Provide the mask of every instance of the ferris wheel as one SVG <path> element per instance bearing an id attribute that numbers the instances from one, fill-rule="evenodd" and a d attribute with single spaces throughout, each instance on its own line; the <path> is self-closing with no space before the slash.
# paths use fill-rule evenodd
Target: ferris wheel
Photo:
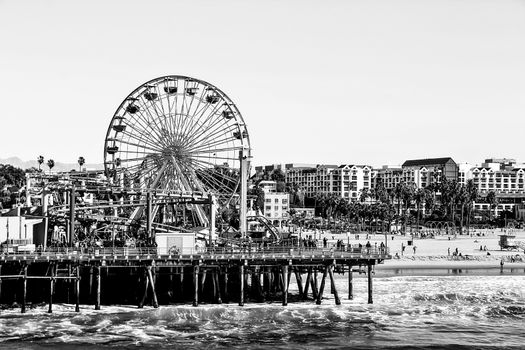
<path id="1" fill-rule="evenodd" d="M 230 98 L 218 88 L 204 81 L 184 76 L 172 75 L 154 79 L 140 86 L 127 96 L 117 109 L 108 128 L 104 148 L 104 161 L 106 172 L 111 179 L 119 181 L 129 188 L 143 188 L 169 192 L 185 192 L 213 194 L 220 199 L 229 201 L 236 192 L 240 182 L 240 156 L 249 157 L 251 152 L 248 132 L 240 112 Z"/>

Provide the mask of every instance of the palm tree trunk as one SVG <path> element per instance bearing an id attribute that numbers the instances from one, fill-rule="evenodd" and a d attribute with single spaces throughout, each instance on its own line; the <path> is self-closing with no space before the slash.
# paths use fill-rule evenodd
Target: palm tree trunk
<path id="1" fill-rule="evenodd" d="M 419 231 L 421 230 L 419 230 L 420 214 L 420 205 L 418 202 L 417 209 L 417 231 L 419 236 Z"/>
<path id="2" fill-rule="evenodd" d="M 459 233 L 462 234 L 463 234 L 463 215 L 464 217 L 463 213 L 465 210 L 465 204 L 461 204 L 461 221 L 459 227 Z"/>

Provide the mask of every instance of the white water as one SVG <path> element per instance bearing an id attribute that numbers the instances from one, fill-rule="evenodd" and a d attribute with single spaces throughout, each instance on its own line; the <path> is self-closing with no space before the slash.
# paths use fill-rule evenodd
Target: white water
<path id="1" fill-rule="evenodd" d="M 103 306 L 101 311 L 95 311 L 92 306 L 82 306 L 80 313 L 75 313 L 72 305 L 56 305 L 53 314 L 47 314 L 44 306 L 28 310 L 27 314 L 21 315 L 18 309 L 0 311 L 0 348 L 67 348 L 72 345 L 88 349 L 104 347 L 126 348 L 137 346 L 160 349 L 165 348 L 284 348 L 397 348 L 417 347 L 446 348 L 523 348 L 525 343 L 525 275 L 490 276 L 407 276 L 374 278 L 374 305 L 367 305 L 366 279 L 355 277 L 354 300 L 347 300 L 347 280 L 344 276 L 337 277 L 337 285 L 343 304 L 336 307 L 328 286 L 323 303 L 320 307 L 312 301 L 290 304 L 283 308 L 279 302 L 260 304 L 250 304 L 240 307 L 235 304 L 190 306 L 165 306 L 158 309 L 149 308 L 139 309 L 134 306 Z M 291 293 L 297 290 L 292 278 Z"/>

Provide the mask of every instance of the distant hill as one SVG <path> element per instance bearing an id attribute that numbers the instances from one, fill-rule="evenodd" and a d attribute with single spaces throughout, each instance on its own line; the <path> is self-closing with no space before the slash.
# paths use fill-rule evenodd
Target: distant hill
<path id="1" fill-rule="evenodd" d="M 38 163 L 36 160 L 24 161 L 17 157 L 10 157 L 8 158 L 0 158 L 0 164 L 10 164 L 16 167 L 22 168 L 23 170 L 33 167 L 38 168 Z M 78 170 L 79 168 L 78 163 L 63 163 L 58 161 L 55 159 L 55 165 L 51 171 L 69 171 L 73 169 Z M 88 170 L 100 170 L 104 169 L 103 164 L 91 163 L 87 163 L 82 166 Z M 46 158 L 41 167 L 44 171 L 49 170 L 46 164 L 47 160 Z"/>

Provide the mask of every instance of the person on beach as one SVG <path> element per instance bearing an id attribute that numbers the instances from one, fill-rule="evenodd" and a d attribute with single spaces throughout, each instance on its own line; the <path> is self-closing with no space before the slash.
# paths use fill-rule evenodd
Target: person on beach
<path id="1" fill-rule="evenodd" d="M 414 244 L 413 249 L 413 254 L 416 254 L 416 247 Z"/>
<path id="2" fill-rule="evenodd" d="M 450 248 L 449 246 L 447 255 L 450 256 Z"/>

